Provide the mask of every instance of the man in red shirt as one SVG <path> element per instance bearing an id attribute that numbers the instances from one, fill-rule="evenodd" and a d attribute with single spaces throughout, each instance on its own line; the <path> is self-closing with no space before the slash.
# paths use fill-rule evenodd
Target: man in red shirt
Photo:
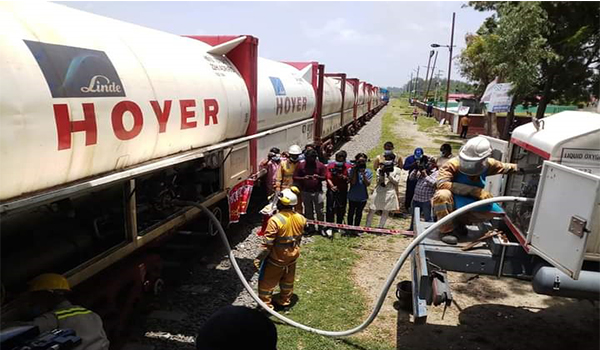
<path id="1" fill-rule="evenodd" d="M 345 151 L 339 151 L 335 157 L 335 162 L 332 162 L 327 165 L 326 179 L 327 183 L 327 196 L 326 219 L 327 222 L 336 222 L 342 225 L 346 210 L 348 186 L 349 180 L 348 175 L 348 171 L 352 166 L 346 162 L 347 154 Z"/>
<path id="2" fill-rule="evenodd" d="M 314 220 L 316 215 L 317 220 L 324 221 L 323 206 L 324 199 L 322 182 L 326 180 L 326 167 L 317 160 L 318 153 L 314 150 L 308 150 L 305 156 L 305 161 L 298 164 L 294 172 L 293 179 L 300 189 L 302 199 L 304 206 L 304 216 L 310 220 Z M 316 230 L 322 233 L 321 229 L 317 226 Z"/>

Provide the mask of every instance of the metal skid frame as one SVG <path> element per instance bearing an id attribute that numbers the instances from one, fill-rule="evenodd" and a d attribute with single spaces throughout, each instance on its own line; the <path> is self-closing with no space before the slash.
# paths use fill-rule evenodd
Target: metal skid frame
<path id="1" fill-rule="evenodd" d="M 470 250 L 466 251 L 461 250 L 465 243 L 471 242 L 480 237 L 488 231 L 501 224 L 501 220 L 493 220 L 492 224 L 484 224 L 477 226 L 467 226 L 468 232 L 467 236 L 459 238 L 459 244 L 454 246 L 443 243 L 440 239 L 439 232 L 433 232 L 419 244 L 411 254 L 412 294 L 414 324 L 425 324 L 427 316 L 427 305 L 431 305 L 433 298 L 432 275 L 434 271 L 450 271 L 486 275 L 491 275 L 499 277 L 516 277 L 531 276 L 535 263 L 535 259 L 524 251 L 518 242 L 511 241 L 507 243 L 495 236 L 487 240 Z M 434 223 L 415 221 L 415 237 L 421 234 Z M 416 208 L 415 217 L 419 217 L 419 208 Z M 449 284 L 445 280 L 446 288 L 450 289 Z M 509 235 L 509 230 L 503 230 Z"/>

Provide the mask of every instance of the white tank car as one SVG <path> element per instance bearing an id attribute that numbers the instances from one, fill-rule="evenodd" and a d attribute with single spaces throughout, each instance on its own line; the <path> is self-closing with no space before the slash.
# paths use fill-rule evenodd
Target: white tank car
<path id="1" fill-rule="evenodd" d="M 310 64 L 303 70 L 299 70 L 290 65 L 275 61 L 258 58 L 258 95 L 257 99 L 258 129 L 260 131 L 292 124 L 299 124 L 292 127 L 287 127 L 258 139 L 258 158 L 265 158 L 272 147 L 277 147 L 282 151 L 287 151 L 288 147 L 294 144 L 302 146 L 312 142 L 314 133 L 313 126 L 313 116 L 316 104 L 316 94 L 312 85 L 312 73 Z"/>
<path id="2" fill-rule="evenodd" d="M 247 88 L 235 67 L 225 57 L 206 53 L 212 47 L 199 41 L 113 20 L 51 3 L 35 3 L 1 2 L 0 7 L 0 78 L 3 88 L 0 97 L 0 143 L 2 171 L 0 186 L 0 201 L 106 173 L 154 159 L 244 135 L 249 121 L 250 106 Z"/>
<path id="3" fill-rule="evenodd" d="M 305 70 L 301 71 L 287 64 L 262 58 L 258 58 L 258 106 L 257 110 L 258 118 L 258 130 L 261 131 L 293 122 L 312 117 L 316 103 L 315 92 L 310 81 L 311 77 L 309 67 Z M 308 73 L 305 77 L 302 73 Z"/>
<path id="4" fill-rule="evenodd" d="M 368 111 L 367 108 L 366 98 L 365 87 L 365 83 L 364 81 L 360 81 L 358 90 L 357 113 L 357 118 L 361 117 L 362 116 Z"/>
<path id="5" fill-rule="evenodd" d="M 324 77 L 323 92 L 322 114 L 323 118 L 322 124 L 322 132 L 321 137 L 326 138 L 336 131 L 341 128 L 341 115 L 340 111 L 342 106 L 342 96 L 339 83 L 336 78 L 328 77 Z"/>
<path id="6" fill-rule="evenodd" d="M 344 112 L 342 124 L 344 126 L 348 125 L 349 123 L 353 122 L 353 109 L 355 97 L 353 87 L 349 82 L 346 82 L 344 98 Z M 341 90 L 341 78 L 335 78 L 337 88 Z"/>

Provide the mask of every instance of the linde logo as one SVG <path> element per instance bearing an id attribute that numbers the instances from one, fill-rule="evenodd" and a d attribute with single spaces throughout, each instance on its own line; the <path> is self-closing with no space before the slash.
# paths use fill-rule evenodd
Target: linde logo
<path id="1" fill-rule="evenodd" d="M 101 75 L 94 75 L 90 81 L 88 86 L 84 87 L 81 87 L 81 91 L 85 93 L 111 92 L 122 92 L 122 87 L 114 82 L 111 82 L 109 78 L 105 76 Z"/>
<path id="2" fill-rule="evenodd" d="M 61 98 L 84 97 L 88 98 L 126 96 L 124 87 L 117 72 L 110 59 L 105 52 L 91 49 L 24 40 L 37 62 L 43 74 L 53 98 Z"/>

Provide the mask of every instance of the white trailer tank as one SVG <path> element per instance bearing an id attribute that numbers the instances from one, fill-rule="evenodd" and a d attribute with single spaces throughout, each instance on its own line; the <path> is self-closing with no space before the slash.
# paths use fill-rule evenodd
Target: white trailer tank
<path id="1" fill-rule="evenodd" d="M 117 21 L 50 3 L 1 2 L 0 7 L 0 83 L 2 87 L 0 98 L 0 161 L 3 169 L 0 190 L 1 201 L 131 166 L 154 159 L 244 135 L 249 121 L 250 106 L 247 88 L 235 66 L 224 56 L 209 54 L 210 46 L 199 41 Z"/>
<path id="2" fill-rule="evenodd" d="M 589 112 L 566 111 L 544 118 L 540 121 L 539 130 L 532 122 L 514 129 L 511 140 L 510 161 L 518 164 L 519 168 L 530 168 L 534 166 L 541 166 L 544 161 L 550 161 L 600 177 L 600 114 Z M 593 213 L 590 232 L 585 251 L 585 259 L 600 261 L 600 203 L 595 203 L 591 209 Z M 505 195 L 521 195 L 523 190 L 529 187 L 537 189 L 539 178 L 534 176 L 514 174 L 508 177 Z M 562 198 L 560 202 L 546 204 L 557 209 L 552 216 L 544 219 L 557 221 L 556 228 L 566 221 L 558 222 L 563 208 L 570 208 L 569 200 L 578 201 L 583 200 L 571 194 Z M 561 183 L 560 187 L 572 194 L 581 184 L 575 183 Z M 526 233 L 530 227 L 527 222 L 520 229 Z M 508 206 L 509 216 L 513 206 Z M 529 217 L 522 213 L 520 217 Z M 565 239 L 570 237 L 566 234 Z"/>

